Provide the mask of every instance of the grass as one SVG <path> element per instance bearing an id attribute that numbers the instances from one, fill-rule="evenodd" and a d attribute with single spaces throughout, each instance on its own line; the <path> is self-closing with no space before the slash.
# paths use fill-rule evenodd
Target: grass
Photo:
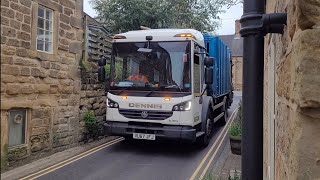
<path id="1" fill-rule="evenodd" d="M 96 117 L 93 111 L 89 111 L 85 113 L 84 119 L 85 125 L 90 135 L 94 138 L 96 138 L 98 136 L 99 126 L 97 122 Z"/>
<path id="2" fill-rule="evenodd" d="M 242 112 L 243 114 L 242 107 L 242 101 L 240 101 L 239 105 L 239 109 L 236 116 L 235 120 L 233 121 L 229 129 L 229 134 L 232 136 L 237 137 L 241 137 L 242 133 L 242 126 L 243 116 Z"/>
<path id="3" fill-rule="evenodd" d="M 232 123 L 229 130 L 229 134 L 232 136 L 237 137 L 241 137 L 242 134 L 241 123 L 237 121 L 236 121 Z"/>
<path id="4" fill-rule="evenodd" d="M 229 176 L 227 177 L 217 176 L 213 176 L 215 175 L 210 174 L 205 177 L 201 179 L 198 180 L 241 180 L 241 173 L 236 170 L 235 171 L 232 177 L 229 173 Z"/>

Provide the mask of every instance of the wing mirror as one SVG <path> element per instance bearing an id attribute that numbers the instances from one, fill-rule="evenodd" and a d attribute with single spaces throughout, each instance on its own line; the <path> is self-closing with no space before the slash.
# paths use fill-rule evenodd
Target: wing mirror
<path id="1" fill-rule="evenodd" d="M 106 59 L 104 58 L 102 58 L 98 60 L 98 65 L 101 67 L 106 65 Z"/>
<path id="2" fill-rule="evenodd" d="M 205 57 L 204 61 L 204 65 L 207 67 L 212 67 L 214 64 L 214 58 L 212 57 Z"/>
<path id="3" fill-rule="evenodd" d="M 98 79 L 100 82 L 104 82 L 106 78 L 106 74 L 105 67 L 104 66 L 100 66 L 98 70 Z"/>
<path id="4" fill-rule="evenodd" d="M 213 68 L 211 67 L 206 67 L 205 70 L 205 84 L 209 85 L 213 84 Z"/>

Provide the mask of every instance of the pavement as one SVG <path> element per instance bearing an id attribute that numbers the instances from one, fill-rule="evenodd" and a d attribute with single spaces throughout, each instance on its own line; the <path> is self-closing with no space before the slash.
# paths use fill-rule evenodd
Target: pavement
<path id="1" fill-rule="evenodd" d="M 242 95 L 242 91 L 233 91 L 234 95 L 234 96 L 241 97 Z"/>
<path id="2" fill-rule="evenodd" d="M 235 157 L 229 154 L 230 150 L 228 146 L 227 130 L 230 120 L 225 127 L 215 127 L 213 136 L 208 147 L 203 149 L 196 148 L 195 146 L 185 144 L 150 142 L 143 141 L 135 143 L 131 143 L 123 140 L 123 138 L 112 137 L 84 146 L 73 148 L 53 155 L 7 172 L 1 174 L 1 179 L 39 179 L 44 180 L 57 179 L 61 180 L 68 179 L 93 179 L 140 180 L 184 180 L 189 179 L 193 180 L 205 177 L 212 172 L 215 174 L 222 174 L 239 167 L 233 166 L 238 162 Z M 230 115 L 238 107 L 241 93 L 236 92 L 233 104 L 229 110 Z M 221 168 L 216 168 L 217 165 Z"/>
<path id="3" fill-rule="evenodd" d="M 230 145 L 230 141 L 227 137 L 224 141 L 225 141 L 223 149 L 221 153 L 211 169 L 210 173 L 208 173 L 206 177 L 212 177 L 217 179 L 218 180 L 228 180 L 229 176 L 232 177 L 241 175 L 241 156 L 239 155 L 232 154 Z M 242 92 L 240 91 L 234 91 L 234 96 L 236 97 L 240 97 L 242 96 Z M 211 178 L 206 178 L 209 179 Z"/>
<path id="4" fill-rule="evenodd" d="M 230 143 L 228 139 L 219 158 L 216 162 L 213 169 L 212 170 L 210 175 L 209 176 L 220 178 L 223 180 L 227 180 L 229 176 L 233 177 L 235 174 L 240 175 L 241 175 L 241 156 L 239 155 L 231 154 Z"/>

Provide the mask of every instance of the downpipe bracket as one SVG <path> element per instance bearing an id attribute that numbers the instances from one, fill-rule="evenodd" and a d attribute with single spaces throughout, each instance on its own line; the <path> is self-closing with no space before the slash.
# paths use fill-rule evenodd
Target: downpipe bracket
<path id="1" fill-rule="evenodd" d="M 241 37 L 256 36 L 264 36 L 268 34 L 268 33 L 272 33 L 283 34 L 283 32 L 284 28 L 287 23 L 287 13 L 273 13 L 269 14 L 255 13 L 246 13 L 241 17 L 240 22 L 242 27 L 239 33 L 243 36 Z"/>

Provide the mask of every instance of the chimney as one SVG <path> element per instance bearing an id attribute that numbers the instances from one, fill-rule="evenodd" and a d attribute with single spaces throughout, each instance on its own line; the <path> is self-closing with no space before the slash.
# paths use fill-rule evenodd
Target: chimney
<path id="1" fill-rule="evenodd" d="M 240 33 L 241 25 L 240 20 L 236 20 L 235 23 L 235 38 L 240 38 L 241 37 Z"/>

